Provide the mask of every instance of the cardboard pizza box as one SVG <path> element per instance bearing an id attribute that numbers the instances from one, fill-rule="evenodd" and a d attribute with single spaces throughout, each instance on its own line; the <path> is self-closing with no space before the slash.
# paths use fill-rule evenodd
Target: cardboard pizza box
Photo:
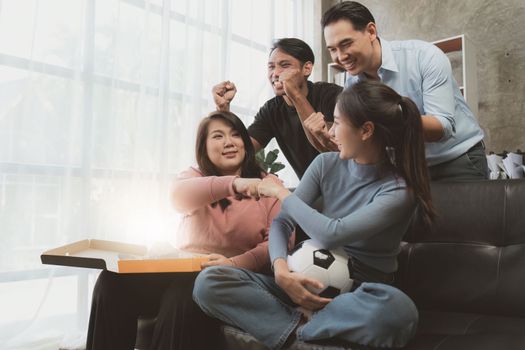
<path id="1" fill-rule="evenodd" d="M 209 259 L 201 254 L 193 254 L 185 252 L 182 257 L 172 258 L 166 258 L 162 257 L 156 258 L 149 258 L 147 246 L 119 242 L 91 239 L 87 239 L 46 251 L 41 254 L 41 260 L 43 264 L 47 264 L 88 268 L 103 269 L 119 273 L 147 273 L 170 272 L 193 272 L 201 270 L 201 263 Z"/>

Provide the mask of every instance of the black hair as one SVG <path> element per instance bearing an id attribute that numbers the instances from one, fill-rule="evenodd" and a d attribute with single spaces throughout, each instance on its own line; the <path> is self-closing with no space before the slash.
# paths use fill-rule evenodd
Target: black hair
<path id="1" fill-rule="evenodd" d="M 241 170 L 240 176 L 246 178 L 262 178 L 265 173 L 257 162 L 255 156 L 255 150 L 247 130 L 243 122 L 233 113 L 224 111 L 216 111 L 211 113 L 200 122 L 197 133 L 195 151 L 197 163 L 201 172 L 205 176 L 220 176 L 224 175 L 219 170 L 212 162 L 209 158 L 206 146 L 208 134 L 208 127 L 212 120 L 222 120 L 233 127 L 240 135 L 244 143 L 245 155 L 244 159 L 240 166 Z M 232 202 L 224 198 L 212 204 L 212 206 L 219 204 L 223 211 Z M 235 197 L 239 200 L 245 198 L 241 194 Z"/>
<path id="2" fill-rule="evenodd" d="M 303 65 L 307 62 L 314 64 L 315 59 L 313 51 L 307 43 L 299 39 L 295 38 L 281 38 L 274 41 L 272 46 L 270 50 L 270 55 L 275 49 L 279 49 L 288 54 L 300 61 Z"/>
<path id="3" fill-rule="evenodd" d="M 370 22 L 375 23 L 375 19 L 369 10 L 363 5 L 354 1 L 345 1 L 333 6 L 324 13 L 321 20 L 321 24 L 323 29 L 330 24 L 331 24 L 340 20 L 347 20 L 351 22 L 355 30 L 363 31 Z"/>
<path id="4" fill-rule="evenodd" d="M 387 167 L 404 179 L 407 185 L 413 192 L 419 207 L 419 212 L 424 224 L 429 227 L 436 215 L 431 199 L 429 175 L 425 157 L 424 137 L 421 116 L 417 107 L 413 101 L 407 97 L 403 97 L 391 88 L 381 82 L 373 81 L 360 81 L 344 91 L 338 96 L 337 103 L 338 108 L 344 118 L 356 127 L 360 127 L 366 122 L 372 122 L 374 126 L 373 140 L 377 143 L 383 152 L 384 159 L 389 160 Z"/>

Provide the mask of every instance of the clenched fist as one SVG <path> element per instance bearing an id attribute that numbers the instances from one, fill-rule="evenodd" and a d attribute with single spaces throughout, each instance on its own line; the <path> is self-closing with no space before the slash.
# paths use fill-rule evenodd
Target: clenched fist
<path id="1" fill-rule="evenodd" d="M 250 197 L 259 198 L 258 189 L 259 183 L 263 180 L 256 178 L 236 178 L 233 183 L 234 192 L 238 193 L 243 194 Z"/>
<path id="2" fill-rule="evenodd" d="M 268 177 L 262 180 L 258 185 L 258 192 L 260 196 L 273 197 L 282 200 L 291 193 L 286 189 L 282 183 Z"/>
<path id="3" fill-rule="evenodd" d="M 223 111 L 229 111 L 230 109 L 229 107 L 231 102 L 235 96 L 236 92 L 236 88 L 235 84 L 229 81 L 225 81 L 215 85 L 212 89 L 212 94 L 216 105 L 218 110 Z"/>
<path id="4" fill-rule="evenodd" d="M 312 113 L 304 122 L 304 127 L 316 138 L 318 142 L 328 150 L 337 151 L 337 146 L 332 138 L 329 133 L 328 127 L 322 113 L 318 112 L 316 113 Z"/>
<path id="5" fill-rule="evenodd" d="M 299 69 L 287 69 L 280 74 L 279 78 L 279 82 L 282 86 L 287 96 L 293 99 L 296 95 L 301 94 L 301 89 L 304 84 L 305 77 Z"/>

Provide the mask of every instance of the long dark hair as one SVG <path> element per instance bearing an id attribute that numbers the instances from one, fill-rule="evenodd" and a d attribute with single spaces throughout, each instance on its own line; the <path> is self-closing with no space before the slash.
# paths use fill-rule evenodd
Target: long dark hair
<path id="1" fill-rule="evenodd" d="M 432 204 L 428 171 L 425 156 L 424 139 L 422 123 L 420 112 L 412 100 L 401 96 L 391 88 L 382 83 L 374 81 L 362 81 L 357 83 L 350 88 L 343 91 L 339 96 L 337 102 L 339 110 L 355 127 L 361 127 L 367 120 L 374 124 L 374 131 L 373 138 L 383 150 L 385 159 L 389 160 L 387 168 L 402 177 L 406 182 L 408 187 L 412 189 L 418 203 L 424 224 L 430 225 L 436 215 Z"/>
<path id="2" fill-rule="evenodd" d="M 211 113 L 200 122 L 197 133 L 195 151 L 197 163 L 201 172 L 205 176 L 220 176 L 224 175 L 219 170 L 212 162 L 209 158 L 206 145 L 208 134 L 208 127 L 212 120 L 222 120 L 233 127 L 240 135 L 244 143 L 245 155 L 244 159 L 240 166 L 241 168 L 241 177 L 246 178 L 263 178 L 264 172 L 257 162 L 255 156 L 255 151 L 251 139 L 245 126 L 241 120 L 233 113 L 224 111 L 216 111 Z M 223 212 L 227 206 L 231 204 L 230 200 L 224 198 L 212 204 L 212 206 L 216 206 L 218 202 Z M 235 197 L 239 200 L 245 198 L 241 194 Z"/>

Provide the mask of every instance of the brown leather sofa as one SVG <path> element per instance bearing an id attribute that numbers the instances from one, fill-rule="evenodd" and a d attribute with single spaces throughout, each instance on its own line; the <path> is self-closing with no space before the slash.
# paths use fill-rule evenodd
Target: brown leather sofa
<path id="1" fill-rule="evenodd" d="M 525 349 L 525 180 L 502 180 L 455 183 L 433 183 L 432 190 L 434 201 L 439 217 L 431 230 L 425 230 L 415 222 L 406 236 L 399 259 L 398 286 L 414 299 L 420 312 L 420 322 L 417 335 L 405 350 L 514 350 Z M 228 349 L 266 349 L 263 345 L 241 330 L 225 325 L 223 331 Z M 320 344 L 295 342 L 287 349 L 304 350 L 366 349 L 365 347 L 333 341 L 327 341 Z M 137 349 L 146 349 L 151 331 L 152 320 L 140 320 L 137 341 Z"/>

